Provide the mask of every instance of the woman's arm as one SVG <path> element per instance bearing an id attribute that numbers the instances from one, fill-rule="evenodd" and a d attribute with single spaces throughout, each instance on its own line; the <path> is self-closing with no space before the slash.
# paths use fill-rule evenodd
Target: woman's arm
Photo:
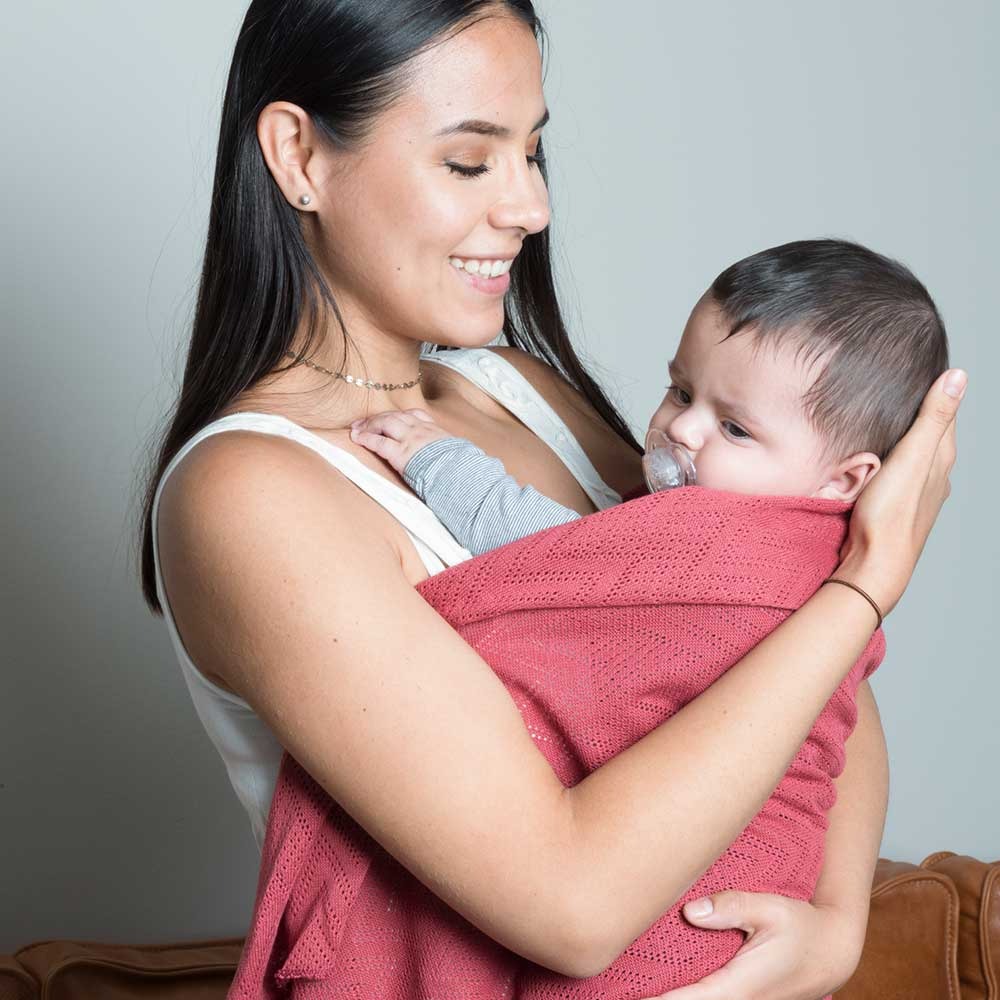
<path id="1" fill-rule="evenodd" d="M 821 709 L 869 640 L 875 619 L 868 604 L 844 587 L 825 587 L 702 695 L 658 729 L 571 789 L 565 790 L 534 745 L 507 691 L 488 666 L 416 593 L 400 571 L 400 554 L 376 528 L 375 515 L 353 486 L 310 453 L 265 436 L 233 433 L 202 443 L 170 478 L 161 499 L 161 558 L 175 616 L 193 659 L 243 696 L 308 772 L 378 841 L 449 905 L 502 944 L 535 961 L 569 975 L 592 975 L 605 967 L 691 885 L 748 823 L 777 784 Z M 878 538 L 893 534 L 892 549 L 870 548 L 863 532 L 842 572 L 893 604 L 892 586 L 907 579 L 926 535 L 913 528 L 920 519 L 895 505 Z M 936 449 L 925 431 L 902 478 L 926 467 Z M 942 475 L 921 503 L 920 512 L 941 506 Z"/>
<path id="2" fill-rule="evenodd" d="M 864 941 L 873 871 L 882 830 L 886 803 L 887 773 L 885 744 L 874 700 L 866 681 L 858 690 L 859 721 L 847 744 L 847 765 L 836 782 L 839 798 L 830 814 L 824 867 L 812 904 L 772 894 L 729 891 L 711 895 L 712 911 L 703 917 L 693 912 L 694 902 L 685 905 L 685 917 L 696 926 L 708 929 L 743 929 L 748 935 L 743 947 L 728 963 L 697 983 L 664 994 L 657 1000 L 724 1000 L 736 996 L 750 1000 L 814 1000 L 840 988 L 855 972 Z"/>
<path id="3" fill-rule="evenodd" d="M 876 620 L 867 606 L 829 600 L 842 588 L 823 587 L 781 628 L 774 631 L 689 705 L 631 749 L 634 757 L 617 756 L 587 778 L 591 785 L 578 806 L 589 829 L 605 827 L 607 858 L 589 860 L 598 867 L 592 903 L 606 907 L 615 896 L 611 918 L 621 928 L 605 966 L 644 930 L 719 857 L 763 806 L 811 729 L 812 724 L 867 643 Z M 656 898 L 646 882 L 665 858 L 670 867 L 658 875 L 667 895 Z M 656 809 L 642 809 L 643 795 L 658 799 Z M 651 814 L 663 826 L 650 830 Z M 623 787 L 635 797 L 626 799 Z"/>
<path id="4" fill-rule="evenodd" d="M 836 780 L 837 799 L 829 814 L 829 824 L 825 840 L 824 863 L 813 899 L 814 903 L 840 913 L 844 918 L 845 935 L 844 948 L 845 958 L 854 957 L 845 967 L 844 982 L 854 972 L 864 944 L 874 872 L 883 833 L 888 799 L 889 770 L 886 744 L 878 710 L 870 685 L 866 680 L 859 687 L 856 699 L 858 711 L 857 725 L 846 743 L 846 761 L 844 771 Z"/>

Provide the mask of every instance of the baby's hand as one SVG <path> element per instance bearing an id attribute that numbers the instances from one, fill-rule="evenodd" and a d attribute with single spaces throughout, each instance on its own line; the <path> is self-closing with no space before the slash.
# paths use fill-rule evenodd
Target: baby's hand
<path id="1" fill-rule="evenodd" d="M 414 453 L 427 444 L 433 441 L 454 436 L 438 426 L 426 411 L 418 408 L 399 411 L 386 411 L 367 418 L 361 418 L 351 423 L 351 439 L 382 457 L 401 475 L 407 463 Z"/>

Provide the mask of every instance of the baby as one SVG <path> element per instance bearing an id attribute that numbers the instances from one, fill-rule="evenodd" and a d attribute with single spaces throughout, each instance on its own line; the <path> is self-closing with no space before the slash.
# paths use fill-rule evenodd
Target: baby
<path id="1" fill-rule="evenodd" d="M 671 384 L 648 426 L 644 464 L 650 489 L 664 486 L 655 449 L 664 445 L 678 460 L 676 485 L 696 485 L 737 493 L 799 496 L 853 502 L 879 469 L 882 460 L 913 422 L 927 389 L 948 365 L 947 337 L 935 304 L 922 284 L 901 264 L 854 243 L 827 239 L 791 242 L 753 255 L 723 270 L 693 308 L 669 370 Z M 446 433 L 422 409 L 376 415 L 352 424 L 352 439 L 385 457 L 460 542 L 475 554 L 581 516 L 509 476 L 500 462 L 466 440 Z"/>
<path id="2" fill-rule="evenodd" d="M 699 696 L 813 594 L 838 563 L 853 501 L 914 417 L 926 389 L 947 365 L 946 337 L 927 292 L 904 267 L 853 244 L 818 240 L 768 250 L 728 268 L 695 306 L 670 369 L 673 384 L 651 420 L 648 440 L 668 436 L 650 455 L 676 450 L 683 484 L 694 468 L 699 486 L 649 495 L 584 518 L 507 477 L 501 463 L 439 428 L 420 410 L 378 414 L 352 436 L 390 461 L 467 547 L 480 554 L 420 581 L 415 590 L 491 668 L 510 694 L 535 745 L 565 788 L 573 787 Z M 279 959 L 292 978 L 306 976 L 315 995 L 385 998 L 461 995 L 465 1000 L 630 999 L 696 983 L 732 960 L 744 943 L 744 931 L 696 928 L 681 915 L 686 902 L 730 888 L 812 900 L 820 877 L 829 812 L 857 716 L 856 693 L 884 658 L 885 637 L 879 628 L 825 706 L 772 794 L 728 849 L 603 971 L 585 980 L 562 976 L 509 952 L 460 916 L 369 836 L 286 754 L 276 787 L 268 828 L 280 830 L 281 851 L 266 851 L 249 953 L 270 970 Z M 660 463 L 647 457 L 647 478 L 657 487 Z"/>

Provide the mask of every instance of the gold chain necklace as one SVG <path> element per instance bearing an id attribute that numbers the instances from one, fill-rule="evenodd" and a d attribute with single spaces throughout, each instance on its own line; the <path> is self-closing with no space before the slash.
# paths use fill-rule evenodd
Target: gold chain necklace
<path id="1" fill-rule="evenodd" d="M 398 384 L 377 382 L 373 380 L 366 380 L 358 376 L 344 375 L 339 372 L 334 372 L 307 359 L 303 358 L 299 361 L 309 367 L 335 378 L 341 379 L 346 382 L 360 387 L 378 390 L 393 390 L 410 388 L 421 382 L 422 372 L 418 374 L 417 378 L 411 381 Z M 285 356 L 296 358 L 295 354 L 290 351 L 284 351 Z"/>

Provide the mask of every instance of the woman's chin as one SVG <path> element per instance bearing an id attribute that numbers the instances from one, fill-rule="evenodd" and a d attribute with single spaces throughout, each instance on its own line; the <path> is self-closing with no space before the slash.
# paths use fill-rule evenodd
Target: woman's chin
<path id="1" fill-rule="evenodd" d="M 436 329 L 426 342 L 444 347 L 467 348 L 474 348 L 483 347 L 493 343 L 502 332 L 504 319 L 502 309 L 498 318 L 485 322 L 482 316 L 474 317 L 469 317 L 469 322 L 460 329 Z"/>

